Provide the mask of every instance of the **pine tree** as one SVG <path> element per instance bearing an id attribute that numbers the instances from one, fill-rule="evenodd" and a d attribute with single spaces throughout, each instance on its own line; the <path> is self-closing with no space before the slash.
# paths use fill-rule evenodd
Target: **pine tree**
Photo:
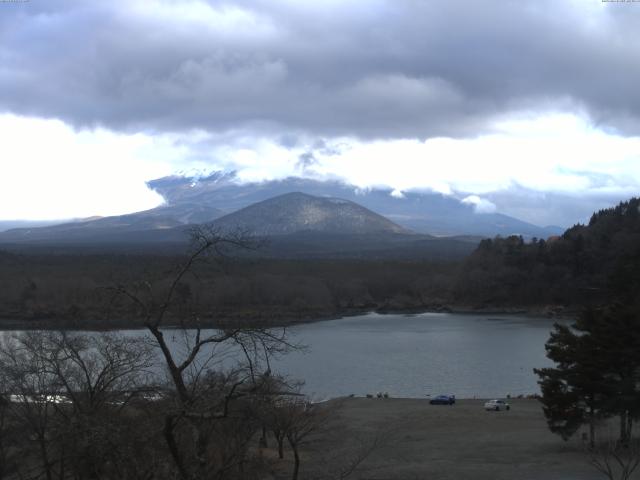
<path id="1" fill-rule="evenodd" d="M 598 356 L 604 378 L 602 391 L 606 394 L 606 402 L 604 408 L 613 415 L 620 416 L 620 442 L 627 445 L 631 439 L 633 421 L 640 416 L 640 326 L 635 308 L 628 304 L 622 304 L 618 303 L 596 312 L 592 312 L 584 316 L 581 326 L 586 333 L 586 338 L 592 343 L 591 348 Z"/>
<path id="2" fill-rule="evenodd" d="M 615 304 L 604 308 L 586 310 L 571 328 L 556 324 L 546 347 L 548 357 L 556 363 L 556 368 L 534 369 L 535 373 L 539 376 L 545 415 L 551 431 L 567 439 L 573 435 L 581 425 L 590 424 L 590 443 L 594 443 L 596 420 L 617 415 L 620 420 L 620 442 L 627 445 L 631 439 L 633 421 L 640 417 L 640 326 L 635 308 L 628 304 Z"/>
<path id="3" fill-rule="evenodd" d="M 573 329 L 563 325 L 555 324 L 550 339 L 546 344 L 547 356 L 557 364 L 556 368 L 533 369 L 540 378 L 539 383 L 541 387 L 543 408 L 550 430 L 558 434 L 566 441 L 584 424 L 589 424 L 590 444 L 595 445 L 595 425 L 598 419 L 608 414 L 603 408 L 607 398 L 602 392 L 604 385 L 604 378 L 596 357 L 594 357 L 587 337 L 576 333 L 577 327 Z"/>

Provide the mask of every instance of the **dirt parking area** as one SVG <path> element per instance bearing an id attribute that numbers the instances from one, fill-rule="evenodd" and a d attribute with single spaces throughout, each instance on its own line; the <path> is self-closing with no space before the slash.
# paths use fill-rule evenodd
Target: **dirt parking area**
<path id="1" fill-rule="evenodd" d="M 373 452 L 350 479 L 417 479 L 530 480 L 594 480 L 603 478 L 589 463 L 578 439 L 567 442 L 549 432 L 539 402 L 531 399 L 511 399 L 511 411 L 488 412 L 483 409 L 484 400 L 460 400 L 453 406 L 430 405 L 428 400 L 412 399 L 380 399 L 350 398 L 329 403 L 335 405 L 340 404 L 322 437 L 310 444 L 304 453 L 300 478 L 312 478 L 330 463 L 347 462 L 358 450 L 358 444 L 378 436 L 384 445 Z"/>

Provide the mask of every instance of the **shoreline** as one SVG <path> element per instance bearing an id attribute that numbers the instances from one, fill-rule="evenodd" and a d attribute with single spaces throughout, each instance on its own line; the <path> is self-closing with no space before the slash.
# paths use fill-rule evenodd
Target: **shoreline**
<path id="1" fill-rule="evenodd" d="M 278 320 L 269 320 L 255 316 L 247 316 L 239 315 L 234 317 L 221 315 L 221 320 L 204 322 L 199 325 L 189 323 L 182 325 L 178 322 L 169 321 L 165 324 L 164 329 L 195 328 L 213 329 L 242 324 L 258 328 L 285 328 L 294 326 L 353 317 L 371 314 L 388 315 L 454 314 L 465 315 L 516 315 L 528 317 L 545 318 L 551 320 L 573 320 L 579 311 L 572 307 L 556 306 L 516 307 L 476 307 L 465 305 L 437 305 L 432 307 L 420 308 L 367 308 L 347 309 L 331 314 L 326 314 L 294 316 L 290 313 L 283 313 Z M 104 332 L 120 330 L 142 330 L 146 327 L 139 323 L 128 321 L 98 320 L 80 322 L 76 319 L 54 318 L 32 319 L 6 318 L 0 317 L 0 330 L 6 331 L 29 330 L 70 330 Z"/>
<path id="2" fill-rule="evenodd" d="M 356 401 L 365 400 L 385 402 L 392 401 L 407 401 L 424 402 L 429 403 L 430 400 L 439 394 L 426 394 L 420 397 L 400 396 L 377 397 L 375 393 L 364 395 L 357 394 L 323 398 L 324 399 L 310 402 L 314 404 L 327 404 L 333 402 Z M 541 397 L 539 393 L 532 393 L 528 394 L 521 394 L 514 396 L 497 395 L 491 396 L 474 396 L 470 397 L 464 396 L 455 396 L 456 403 L 460 402 L 464 403 L 473 402 L 486 402 L 493 399 L 502 399 L 507 401 L 507 403 L 515 402 L 539 400 Z M 448 405 L 433 405 L 446 407 Z M 454 403 L 451 407 L 456 407 Z"/>
<path id="3" fill-rule="evenodd" d="M 305 451 L 307 460 L 302 466 L 304 476 L 323 471 L 326 449 L 348 452 L 353 438 L 377 438 L 382 440 L 382 446 L 364 462 L 362 473 L 375 472 L 375 478 L 392 478 L 405 479 L 428 478 L 443 480 L 473 479 L 478 480 L 511 480 L 515 478 L 526 480 L 568 479 L 597 480 L 602 476 L 590 465 L 578 432 L 569 442 L 550 432 L 540 402 L 530 399 L 514 399 L 510 411 L 493 412 L 483 410 L 483 399 L 461 400 L 453 406 L 430 405 L 423 400 L 394 398 L 383 401 L 370 401 L 358 398 L 347 398 L 327 403 L 327 409 L 335 408 L 326 434 L 320 435 L 317 442 L 306 447 Z M 344 440 L 336 444 L 336 438 Z M 370 475 L 362 478 L 374 478 Z"/>

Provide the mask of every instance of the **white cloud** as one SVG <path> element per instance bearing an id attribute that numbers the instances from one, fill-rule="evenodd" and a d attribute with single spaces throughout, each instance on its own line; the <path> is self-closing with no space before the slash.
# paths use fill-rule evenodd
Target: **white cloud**
<path id="1" fill-rule="evenodd" d="M 461 202 L 474 206 L 474 211 L 479 214 L 490 213 L 494 213 L 497 209 L 496 205 L 490 201 L 486 199 L 480 197 L 476 195 L 471 195 L 464 198 Z"/>
<path id="2" fill-rule="evenodd" d="M 517 186 L 533 191 L 579 194 L 612 194 L 640 190 L 640 138 L 620 136 L 597 129 L 584 116 L 573 114 L 521 114 L 495 123 L 491 134 L 465 139 L 444 138 L 364 141 L 346 137 L 321 139 L 299 136 L 294 148 L 278 142 L 284 132 L 278 132 L 271 137 L 256 137 L 245 131 L 212 134 L 203 131 L 160 135 L 114 133 L 103 129 L 75 131 L 60 121 L 0 115 L 2 174 L 0 178 L 0 219 L 47 219 L 119 214 L 153 207 L 162 201 L 145 187 L 145 181 L 185 169 L 210 170 L 235 168 L 241 181 L 269 180 L 299 174 L 300 155 L 312 154 L 315 161 L 304 173 L 320 178 L 343 178 L 360 188 L 388 186 L 398 195 L 413 189 L 427 189 L 444 193 L 467 192 L 467 200 L 480 212 L 494 211 L 496 207 L 485 198 L 489 193 L 503 191 Z"/>
<path id="3" fill-rule="evenodd" d="M 595 129 L 584 117 L 568 114 L 552 114 L 548 115 L 507 119 L 495 124 L 494 133 L 467 139 L 433 138 L 425 140 L 381 140 L 367 143 L 351 141 L 351 148 L 338 156 L 315 155 L 319 162 L 314 169 L 322 174 L 334 174 L 347 178 L 360 186 L 385 185 L 405 191 L 410 189 L 427 188 L 444 193 L 457 191 L 481 194 L 505 189 L 515 184 L 534 190 L 558 192 L 591 192 L 640 186 L 640 137 L 622 137 Z M 594 182 L 593 177 L 598 176 L 600 181 Z M 604 176 L 609 182 L 601 184 Z"/>
<path id="4" fill-rule="evenodd" d="M 0 131 L 2 135 L 0 146 L 1 169 L 0 182 L 0 219 L 54 219 L 100 215 L 110 215 L 151 208 L 161 203 L 163 199 L 146 187 L 145 180 L 155 176 L 167 174 L 173 170 L 172 156 L 167 144 L 141 134 L 123 136 L 102 130 L 88 131 L 75 131 L 59 121 L 17 117 L 12 115 L 0 115 Z"/>

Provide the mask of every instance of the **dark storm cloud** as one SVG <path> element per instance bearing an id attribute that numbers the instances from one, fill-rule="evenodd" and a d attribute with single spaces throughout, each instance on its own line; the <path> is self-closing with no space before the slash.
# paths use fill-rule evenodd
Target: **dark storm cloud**
<path id="1" fill-rule="evenodd" d="M 112 2 L 56 1 L 0 4 L 0 110 L 21 114 L 59 118 L 77 127 L 103 125 L 115 130 L 180 131 L 193 128 L 219 132 L 237 129 L 289 135 L 388 137 L 471 136 L 487 130 L 492 118 L 515 110 L 576 109 L 586 111 L 598 125 L 627 133 L 640 133 L 640 61 L 640 4 L 548 0 L 423 1 L 395 0 L 305 2 L 265 1 L 157 2 Z"/>

